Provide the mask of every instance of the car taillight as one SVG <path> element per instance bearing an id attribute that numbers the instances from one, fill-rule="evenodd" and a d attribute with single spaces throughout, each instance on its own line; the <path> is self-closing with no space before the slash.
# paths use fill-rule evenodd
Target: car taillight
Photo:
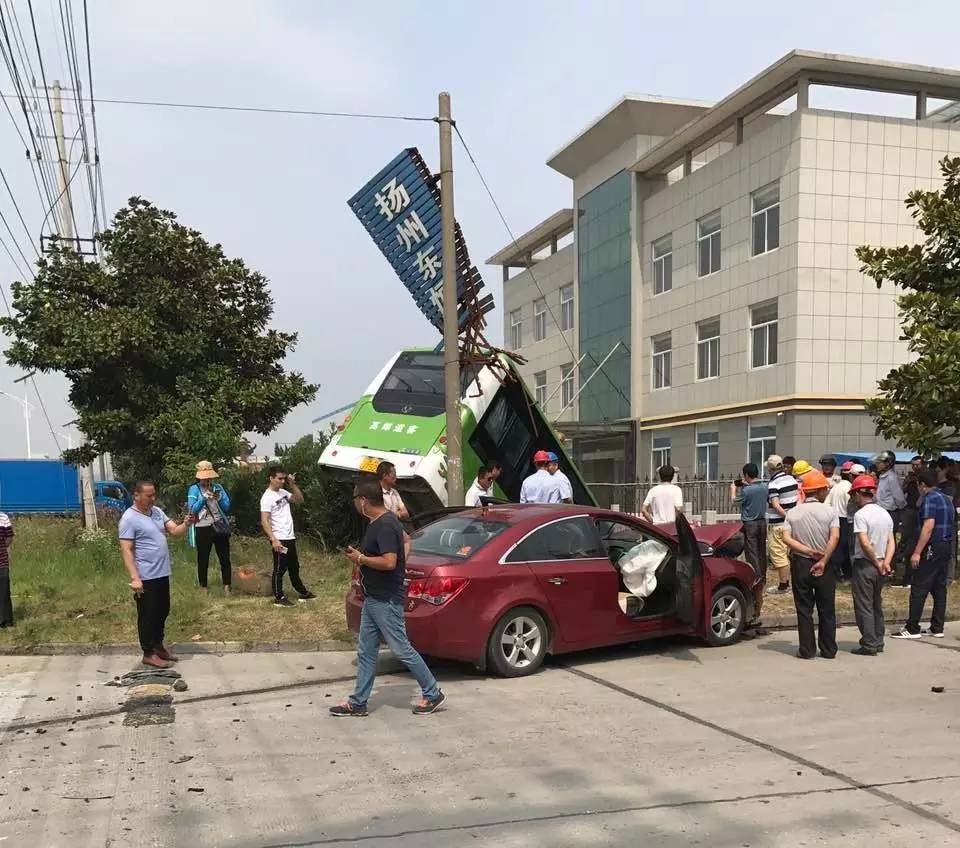
<path id="1" fill-rule="evenodd" d="M 421 600 L 436 605 L 441 605 L 453 598 L 464 588 L 468 581 L 462 577 L 430 577 L 430 578 L 412 580 L 407 589 L 407 595 L 409 599 Z"/>

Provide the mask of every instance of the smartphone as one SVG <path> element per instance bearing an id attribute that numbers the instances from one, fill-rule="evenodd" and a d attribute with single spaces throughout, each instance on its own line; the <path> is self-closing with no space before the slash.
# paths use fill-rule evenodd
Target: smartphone
<path id="1" fill-rule="evenodd" d="M 279 548 L 279 553 L 286 555 L 288 552 L 288 548 L 285 546 L 281 546 L 280 550 Z"/>

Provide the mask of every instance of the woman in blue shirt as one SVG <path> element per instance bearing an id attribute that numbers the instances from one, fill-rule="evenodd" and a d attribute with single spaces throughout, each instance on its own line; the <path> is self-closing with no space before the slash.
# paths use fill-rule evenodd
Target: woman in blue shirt
<path id="1" fill-rule="evenodd" d="M 215 481 L 219 476 L 209 461 L 202 461 L 197 464 L 196 471 L 197 482 L 190 487 L 187 494 L 188 512 L 198 517 L 192 530 L 191 544 L 195 544 L 197 552 L 198 578 L 199 587 L 203 592 L 208 592 L 208 572 L 211 549 L 216 548 L 225 593 L 230 593 L 232 572 L 230 556 L 229 520 L 230 498 L 224 487 Z"/>

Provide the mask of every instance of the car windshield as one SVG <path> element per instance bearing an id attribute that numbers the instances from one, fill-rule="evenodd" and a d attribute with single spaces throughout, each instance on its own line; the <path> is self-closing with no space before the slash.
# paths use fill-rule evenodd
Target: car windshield
<path id="1" fill-rule="evenodd" d="M 416 531 L 412 536 L 412 548 L 413 552 L 467 559 L 510 526 L 505 522 L 490 520 L 480 516 L 457 514 L 442 518 Z"/>

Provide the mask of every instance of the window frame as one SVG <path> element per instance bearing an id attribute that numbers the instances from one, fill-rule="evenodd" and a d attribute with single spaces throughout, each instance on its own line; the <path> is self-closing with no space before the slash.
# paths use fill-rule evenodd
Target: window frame
<path id="1" fill-rule="evenodd" d="M 565 331 L 574 329 L 575 323 L 575 305 L 574 285 L 571 283 L 560 288 L 561 331 Z M 569 297 L 565 299 L 565 293 L 569 293 Z"/>
<path id="2" fill-rule="evenodd" d="M 719 478 L 719 426 L 715 429 L 701 431 L 698 427 L 695 433 L 695 466 L 697 479 L 706 482 L 716 482 Z M 707 455 L 706 472 L 701 478 L 700 471 L 700 448 L 707 448 Z M 717 467 L 713 469 L 714 475 L 710 475 L 710 448 L 715 448 L 715 462 Z M 701 441 L 701 437 L 713 435 L 716 438 L 712 441 Z"/>
<path id="3" fill-rule="evenodd" d="M 523 328 L 522 312 L 520 308 L 510 311 L 511 342 L 513 350 L 518 350 L 522 348 L 523 344 L 523 337 L 522 326 Z"/>
<path id="4" fill-rule="evenodd" d="M 720 271 L 722 267 L 722 231 L 721 210 L 717 209 L 697 220 L 697 264 L 698 278 L 707 277 Z M 708 268 L 705 272 L 701 262 L 702 256 L 700 246 L 706 242 L 709 256 Z M 708 232 L 703 232 L 704 225 L 715 220 L 716 226 Z"/>
<path id="5" fill-rule="evenodd" d="M 533 316 L 534 341 L 538 342 L 546 339 L 547 331 L 547 314 L 546 299 L 545 298 L 539 298 L 533 302 Z"/>
<path id="6" fill-rule="evenodd" d="M 761 478 L 766 480 L 766 457 L 776 453 L 776 425 L 754 425 L 748 421 L 748 433 L 746 462 L 756 462 L 761 472 Z M 753 429 L 773 429 L 773 435 L 754 436 Z M 753 446 L 760 444 L 760 456 L 758 461 L 752 457 Z"/>
<path id="7" fill-rule="evenodd" d="M 718 317 L 697 323 L 697 378 L 697 382 L 718 379 L 720 375 L 720 353 L 721 319 Z M 701 373 L 701 347 L 705 347 L 708 352 L 707 357 L 708 373 L 710 364 L 713 364 L 715 373 L 709 373 L 705 375 Z M 716 335 L 701 339 L 701 330 L 709 327 L 716 326 Z M 715 349 L 715 353 L 711 352 Z"/>
<path id="8" fill-rule="evenodd" d="M 529 531 L 507 549 L 499 560 L 499 565 L 521 565 L 535 563 L 584 562 L 600 560 L 610 563 L 609 556 L 605 554 L 596 556 L 567 559 L 511 560 L 510 558 L 516 550 L 535 534 L 562 522 L 581 520 L 590 524 L 601 551 L 600 534 L 592 516 L 585 514 L 567 515 L 541 524 Z"/>
<path id="9" fill-rule="evenodd" d="M 666 437 L 659 437 L 653 436 L 651 442 L 651 466 L 650 479 L 656 479 L 658 469 L 664 465 L 668 464 L 672 466 L 672 438 L 668 436 Z M 656 443 L 658 440 L 667 442 L 667 444 L 658 446 Z M 664 459 L 664 453 L 667 455 Z"/>
<path id="10" fill-rule="evenodd" d="M 576 363 L 569 363 L 561 366 L 561 393 L 562 409 L 566 410 L 569 405 L 573 403 L 576 391 L 575 379 Z"/>
<path id="11" fill-rule="evenodd" d="M 760 256 L 777 250 L 780 245 L 780 208 L 781 204 L 780 187 L 780 180 L 777 179 L 751 192 L 751 224 L 750 228 L 751 250 L 751 257 Z M 763 226 L 764 234 L 763 249 L 758 250 L 755 235 L 755 221 L 762 216 L 764 220 Z M 758 208 L 758 200 L 765 192 L 769 192 L 775 185 L 776 189 L 776 200 Z M 775 229 L 776 233 L 776 245 L 770 246 L 771 237 L 770 216 L 776 210 L 777 225 Z"/>
<path id="12" fill-rule="evenodd" d="M 660 391 L 672 387 L 672 331 L 651 337 L 651 391 Z M 665 340 L 669 346 L 664 350 L 657 351 L 657 343 Z M 658 369 L 658 360 L 660 360 L 660 370 L 661 384 L 657 385 Z"/>
<path id="13" fill-rule="evenodd" d="M 779 333 L 778 329 L 779 317 L 779 305 L 777 300 L 750 306 L 750 323 L 749 327 L 750 337 L 749 351 L 750 357 L 750 370 L 758 370 L 775 366 L 779 363 L 778 349 L 779 345 Z M 756 342 L 756 334 L 758 330 L 763 332 L 766 354 L 765 361 L 760 365 L 755 364 Z M 772 305 L 776 308 L 776 317 L 770 320 L 755 322 L 755 314 L 758 310 L 766 308 Z M 774 342 L 771 347 L 771 335 L 775 336 Z M 773 353 L 772 361 L 770 357 L 771 349 Z"/>
<path id="14" fill-rule="evenodd" d="M 547 399 L 547 374 L 545 370 L 534 374 L 534 395 L 535 401 L 542 411 L 545 411 Z M 543 380 L 541 384 L 540 380 L 541 376 Z"/>
<path id="15" fill-rule="evenodd" d="M 651 252 L 653 287 L 653 295 L 657 296 L 672 291 L 673 250 L 672 243 L 672 231 L 651 242 Z M 658 254 L 658 247 L 667 244 L 667 249 Z M 660 279 L 658 284 L 658 266 L 660 274 Z"/>

